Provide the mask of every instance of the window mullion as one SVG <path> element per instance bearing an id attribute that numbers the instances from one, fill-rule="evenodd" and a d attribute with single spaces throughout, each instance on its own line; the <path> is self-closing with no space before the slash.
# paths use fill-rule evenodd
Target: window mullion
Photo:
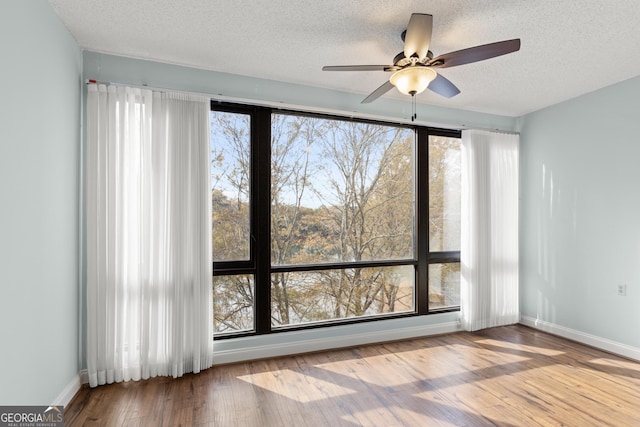
<path id="1" fill-rule="evenodd" d="M 252 214 L 252 255 L 256 266 L 254 303 L 255 315 L 255 330 L 257 334 L 267 334 L 271 332 L 271 319 L 270 272 L 271 250 L 270 222 L 271 214 L 271 169 L 271 111 L 266 108 L 257 108 L 252 121 L 252 188 L 251 192 L 253 197 Z"/>
<path id="2" fill-rule="evenodd" d="M 429 136 L 426 128 L 417 127 L 416 131 L 417 145 L 417 164 L 416 177 L 417 186 L 416 190 L 417 208 L 417 248 L 418 262 L 416 274 L 416 310 L 418 314 L 427 314 L 429 309 L 428 304 L 428 274 L 429 252 L 429 183 L 428 168 L 429 164 L 428 153 L 428 140 Z"/>

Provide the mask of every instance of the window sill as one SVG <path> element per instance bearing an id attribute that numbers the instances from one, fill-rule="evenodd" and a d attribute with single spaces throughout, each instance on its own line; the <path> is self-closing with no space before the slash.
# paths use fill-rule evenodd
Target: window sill
<path id="1" fill-rule="evenodd" d="M 232 339 L 216 340 L 214 344 L 214 361 L 215 365 L 319 351 L 357 346 L 389 341 L 416 338 L 431 335 L 461 331 L 458 311 L 450 311 L 426 316 L 411 316 L 367 322 L 361 322 L 337 326 L 311 328 L 264 335 L 243 336 Z"/>

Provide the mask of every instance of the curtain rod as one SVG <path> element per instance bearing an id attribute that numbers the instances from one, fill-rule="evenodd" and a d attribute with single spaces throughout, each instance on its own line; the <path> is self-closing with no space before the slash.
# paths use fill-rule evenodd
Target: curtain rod
<path id="1" fill-rule="evenodd" d="M 396 118 L 356 112 L 350 112 L 317 107 L 317 108 L 301 105 L 281 102 L 265 101 L 237 97 L 227 96 L 220 94 L 214 95 L 210 93 L 187 91 L 183 90 L 150 86 L 143 84 L 132 84 L 120 82 L 105 82 L 92 79 L 86 79 L 84 84 L 99 84 L 145 89 L 161 92 L 180 92 L 186 94 L 207 97 L 217 102 L 225 102 L 236 103 L 246 105 L 269 107 L 282 110 L 294 110 L 312 113 L 322 113 L 332 115 L 347 116 L 353 118 L 357 118 L 388 122 L 393 121 L 403 124 L 437 127 L 452 130 L 481 130 L 485 131 L 519 135 L 520 133 L 516 131 L 505 130 L 497 128 L 489 128 L 471 127 L 464 125 L 452 125 L 418 120 L 413 122 L 409 119 Z"/>
<path id="2" fill-rule="evenodd" d="M 489 128 L 473 127 L 469 127 L 465 125 L 461 125 L 460 129 L 461 131 L 468 130 L 474 130 L 491 132 L 505 134 L 516 135 L 520 135 L 520 132 L 517 131 L 505 130 L 497 128 Z"/>
<path id="3" fill-rule="evenodd" d="M 146 89 L 158 92 L 178 92 L 190 95 L 202 96 L 217 100 L 217 98 L 231 98 L 229 97 L 225 97 L 221 94 L 215 95 L 209 93 L 197 92 L 174 89 L 149 86 L 145 84 L 134 84 L 118 82 L 108 82 L 100 81 L 93 79 L 86 79 L 84 84 L 99 84 L 115 86 L 120 87 L 128 87 L 142 89 Z M 240 98 L 236 98 L 239 100 L 233 102 L 241 103 Z M 247 101 L 243 103 L 249 103 L 248 99 Z M 224 99 L 225 101 L 228 99 Z"/>

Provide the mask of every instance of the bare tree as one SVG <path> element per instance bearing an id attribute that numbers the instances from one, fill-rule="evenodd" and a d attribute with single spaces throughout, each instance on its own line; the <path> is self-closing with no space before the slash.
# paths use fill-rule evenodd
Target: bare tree
<path id="1" fill-rule="evenodd" d="M 310 147 L 320 136 L 317 120 L 300 116 L 272 115 L 271 167 L 271 260 L 273 265 L 282 265 L 305 261 L 304 253 L 299 250 L 311 236 L 301 230 L 301 218 L 311 210 L 303 207 L 303 200 L 310 190 L 309 175 L 314 172 L 315 166 L 310 155 Z M 314 295 L 317 291 L 314 286 L 309 286 L 299 278 L 294 281 L 292 273 L 276 273 L 271 276 L 272 321 L 276 324 L 288 324 L 306 320 L 317 300 Z"/>
<path id="2" fill-rule="evenodd" d="M 218 112 L 212 115 L 211 139 L 212 143 L 211 159 L 212 183 L 212 252 L 215 261 L 230 261 L 248 259 L 250 240 L 249 217 L 250 167 L 250 136 L 249 115 Z M 252 329 L 253 323 L 254 284 L 252 277 L 242 275 L 216 276 L 213 280 L 213 302 L 215 331 Z"/>
<path id="3" fill-rule="evenodd" d="M 340 261 L 347 262 L 412 257 L 412 218 L 407 222 L 398 220 L 402 213 L 413 209 L 412 198 L 402 211 L 385 211 L 382 207 L 386 204 L 400 201 L 403 196 L 412 196 L 412 168 L 404 171 L 404 188 L 393 187 L 395 177 L 391 172 L 398 163 L 412 161 L 411 144 L 407 144 L 404 151 L 396 150 L 405 133 L 403 129 L 364 123 L 329 121 L 329 130 L 323 136 L 324 156 L 332 163 L 334 172 L 328 179 L 332 193 L 337 200 L 331 208 L 326 208 L 337 231 L 337 243 Z M 383 297 L 396 298 L 394 292 L 388 290 L 387 276 L 376 269 L 363 269 L 357 268 L 333 271 L 327 274 L 324 279 L 334 301 L 334 316 L 338 318 L 368 314 L 375 302 L 379 309 L 384 308 Z M 407 242 L 405 253 L 397 253 L 398 246 L 391 243 L 399 240 Z M 394 300 L 386 302 L 387 309 L 394 306 Z M 386 218 L 381 217 L 381 213 L 387 214 Z"/>
<path id="4" fill-rule="evenodd" d="M 212 242 L 214 259 L 218 261 L 236 260 L 247 259 L 249 252 L 250 233 L 249 222 L 250 162 L 249 146 L 250 142 L 249 125 L 249 116 L 229 113 L 217 113 L 213 115 L 212 138 L 211 166 L 212 176 L 212 224 L 214 232 Z"/>

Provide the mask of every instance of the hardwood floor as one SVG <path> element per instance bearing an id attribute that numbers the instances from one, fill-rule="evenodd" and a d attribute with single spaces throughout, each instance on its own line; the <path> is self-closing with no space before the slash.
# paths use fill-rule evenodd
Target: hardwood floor
<path id="1" fill-rule="evenodd" d="M 188 375 L 179 379 L 156 378 L 148 381 L 113 384 L 92 389 L 83 388 L 65 410 L 66 426 L 181 426 L 202 425 L 229 426 L 470 426 L 498 425 L 503 426 L 640 426 L 640 364 L 520 325 L 491 329 L 475 333 L 465 332 L 383 344 L 214 367 L 198 375 Z"/>

